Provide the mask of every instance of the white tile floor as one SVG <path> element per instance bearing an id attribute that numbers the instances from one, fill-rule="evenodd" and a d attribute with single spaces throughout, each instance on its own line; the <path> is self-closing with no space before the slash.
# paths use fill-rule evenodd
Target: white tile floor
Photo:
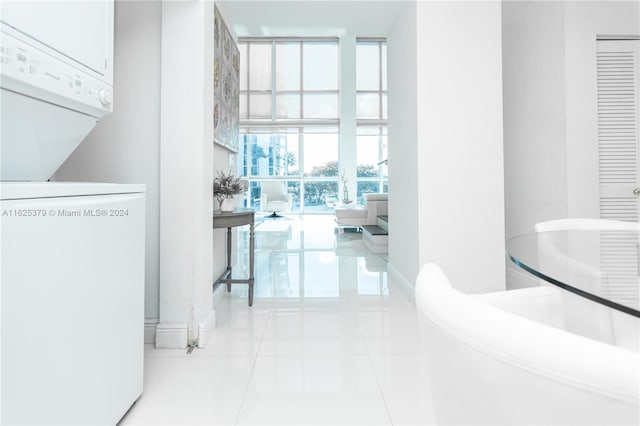
<path id="1" fill-rule="evenodd" d="M 332 217 L 308 217 L 265 221 L 256 228 L 256 285 L 254 306 L 249 308 L 246 302 L 247 288 L 235 285 L 231 293 L 226 293 L 216 308 L 217 326 L 214 336 L 205 349 L 198 349 L 188 356 L 181 350 L 159 350 L 148 345 L 145 352 L 145 392 L 122 421 L 121 425 L 284 424 L 434 424 L 421 349 L 415 306 L 393 283 L 387 281 L 386 257 L 372 254 L 363 247 L 357 234 L 334 235 Z M 241 271 L 246 257 L 246 238 L 240 238 L 237 271 Z"/>

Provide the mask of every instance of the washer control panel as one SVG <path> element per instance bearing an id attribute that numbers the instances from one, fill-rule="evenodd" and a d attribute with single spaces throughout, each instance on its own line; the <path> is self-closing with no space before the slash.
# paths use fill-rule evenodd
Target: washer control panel
<path id="1" fill-rule="evenodd" d="M 37 48 L 13 35 L 3 24 L 0 36 L 0 86 L 6 89 L 95 116 L 100 117 L 112 111 L 113 90 L 111 86 L 70 64 L 71 60 L 65 61 L 55 56 Z"/>

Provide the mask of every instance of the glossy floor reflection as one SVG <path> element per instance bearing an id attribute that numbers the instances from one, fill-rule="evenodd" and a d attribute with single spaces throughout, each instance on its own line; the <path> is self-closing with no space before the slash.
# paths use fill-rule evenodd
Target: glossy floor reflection
<path id="1" fill-rule="evenodd" d="M 362 244 L 360 233 L 334 234 L 333 217 L 321 216 L 262 221 L 256 228 L 256 282 L 254 307 L 247 307 L 247 287 L 234 285 L 231 293 L 224 292 L 216 308 L 217 328 L 207 347 L 187 356 L 184 351 L 158 350 L 149 346 L 145 353 L 145 387 L 143 395 L 121 423 L 127 425 L 142 424 L 433 424 L 415 309 L 409 298 L 394 283 L 387 281 L 386 257 L 370 253 Z M 246 271 L 248 239 L 244 229 L 238 234 L 236 274 Z"/>

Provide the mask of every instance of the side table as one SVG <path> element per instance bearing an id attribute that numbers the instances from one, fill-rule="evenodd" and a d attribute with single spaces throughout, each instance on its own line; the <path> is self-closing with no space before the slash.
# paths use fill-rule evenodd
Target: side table
<path id="1" fill-rule="evenodd" d="M 254 283 L 254 238 L 255 210 L 244 208 L 237 208 L 232 212 L 226 213 L 218 212 L 214 212 L 213 217 L 213 228 L 227 228 L 227 234 L 226 249 L 227 264 L 225 272 L 213 283 L 213 290 L 220 284 L 226 284 L 230 293 L 232 284 L 248 284 L 249 289 L 248 303 L 251 307 L 253 303 Z M 232 227 L 250 225 L 249 242 L 249 275 L 248 279 L 236 279 L 232 278 L 232 268 L 231 264 L 232 254 Z"/>

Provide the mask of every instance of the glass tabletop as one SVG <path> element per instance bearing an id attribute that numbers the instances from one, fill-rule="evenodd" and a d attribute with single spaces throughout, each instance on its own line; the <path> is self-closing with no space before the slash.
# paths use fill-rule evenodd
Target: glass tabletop
<path id="1" fill-rule="evenodd" d="M 640 234 L 636 231 L 592 230 L 572 230 L 570 231 L 552 231 L 527 234 L 512 238 L 507 242 L 506 251 L 511 260 L 519 267 L 543 280 L 566 290 L 636 317 L 640 317 L 640 307 L 639 252 Z"/>

